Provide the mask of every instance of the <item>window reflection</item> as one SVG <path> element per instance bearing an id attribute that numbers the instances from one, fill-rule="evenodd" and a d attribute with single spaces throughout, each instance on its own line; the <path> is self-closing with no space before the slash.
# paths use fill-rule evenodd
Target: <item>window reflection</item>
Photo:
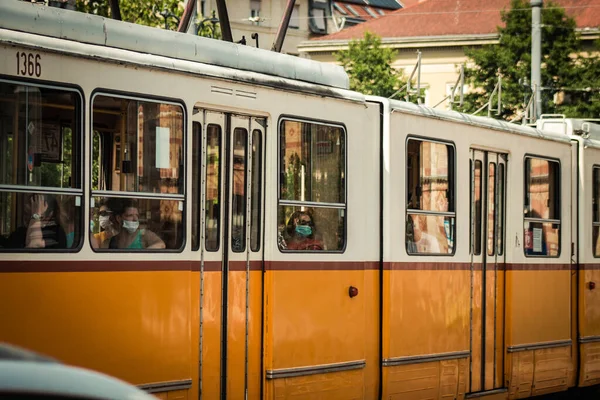
<path id="1" fill-rule="evenodd" d="M 454 252 L 455 240 L 454 183 L 454 148 L 449 145 L 440 143 L 411 139 L 407 143 L 407 212 L 406 237 L 406 249 L 409 254 L 450 254 Z"/>
<path id="2" fill-rule="evenodd" d="M 260 246 L 261 213 L 261 209 L 262 173 L 262 166 L 261 162 L 262 158 L 262 140 L 261 131 L 257 129 L 253 130 L 252 145 L 252 177 L 251 210 L 251 237 L 250 239 L 252 251 L 260 251 Z"/>
<path id="3" fill-rule="evenodd" d="M 555 257 L 559 255 L 560 247 L 559 168 L 559 163 L 555 161 L 527 157 L 525 161 L 525 181 L 524 234 L 524 247 L 526 256 L 546 256 Z"/>
<path id="4" fill-rule="evenodd" d="M 210 123 L 207 128 L 206 175 L 206 215 L 205 238 L 205 247 L 207 251 L 218 251 L 220 244 L 220 210 L 221 204 L 220 200 L 221 192 L 221 165 L 220 161 L 221 151 L 221 126 Z"/>
<path id="5" fill-rule="evenodd" d="M 35 249 L 73 249 L 78 248 L 82 232 L 81 209 L 82 190 L 81 183 L 81 98 L 77 92 L 59 88 L 45 87 L 4 81 L 0 81 L 0 165 L 0 250 Z"/>
<path id="6" fill-rule="evenodd" d="M 246 193 L 247 177 L 246 170 L 248 149 L 247 148 L 247 130 L 240 128 L 235 128 L 233 135 L 233 185 L 232 208 L 232 231 L 231 236 L 233 252 L 243 252 L 246 247 Z"/>
<path id="7" fill-rule="evenodd" d="M 345 171 L 346 167 L 345 150 L 345 133 L 341 127 L 315 123 L 284 120 L 280 126 L 280 186 L 278 216 L 278 241 L 280 250 L 309 251 L 342 251 L 345 243 Z M 310 219 L 312 226 L 301 224 L 303 219 Z M 322 203 L 318 206 L 309 205 L 305 202 Z"/>
<path id="8" fill-rule="evenodd" d="M 593 253 L 595 257 L 600 257 L 600 168 L 594 166 L 593 170 L 592 183 L 592 189 L 593 193 L 592 200 L 592 213 L 593 217 L 592 224 L 592 238 L 593 242 L 592 245 Z"/>
<path id="9" fill-rule="evenodd" d="M 93 235 L 91 239 L 93 247 L 97 249 L 123 249 L 132 250 L 155 249 L 181 249 L 183 244 L 184 220 L 182 215 L 184 210 L 183 125 L 183 108 L 178 104 L 105 95 L 98 95 L 93 98 L 92 124 L 93 128 L 92 194 L 98 203 L 108 204 L 112 215 L 112 227 L 116 233 L 108 242 Z M 91 204 L 91 213 L 100 213 L 99 205 Z M 104 192 L 120 192 L 114 196 L 109 196 Z M 95 234 L 99 233 L 100 225 L 95 225 Z M 139 195 L 149 193 L 148 199 Z"/>

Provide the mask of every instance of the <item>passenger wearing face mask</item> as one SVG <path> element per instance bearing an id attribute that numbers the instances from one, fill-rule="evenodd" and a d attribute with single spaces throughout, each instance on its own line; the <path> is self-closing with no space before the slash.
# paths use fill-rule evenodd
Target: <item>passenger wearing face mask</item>
<path id="1" fill-rule="evenodd" d="M 109 240 L 109 248 L 114 249 L 163 249 L 166 247 L 164 242 L 156 234 L 149 230 L 139 228 L 139 212 L 137 206 L 131 201 L 125 200 L 118 211 L 115 210 L 115 216 L 114 220 L 116 225 L 120 227 L 119 232 Z"/>
<path id="2" fill-rule="evenodd" d="M 108 248 L 109 240 L 116 235 L 119 231 L 115 226 L 113 213 L 109 207 L 108 202 L 101 202 L 99 207 L 98 214 L 98 220 L 100 228 L 100 232 L 94 234 L 94 241 L 92 241 L 93 248 Z"/>
<path id="3" fill-rule="evenodd" d="M 293 213 L 288 222 L 286 230 L 287 236 L 285 248 L 288 250 L 322 250 L 324 249 L 322 241 L 316 237 L 316 227 L 311 217 L 308 213 L 301 211 L 297 211 Z"/>

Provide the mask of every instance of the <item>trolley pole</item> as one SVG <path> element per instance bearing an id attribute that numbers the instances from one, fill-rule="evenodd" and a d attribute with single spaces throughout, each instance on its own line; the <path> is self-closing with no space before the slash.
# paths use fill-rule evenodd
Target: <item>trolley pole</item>
<path id="1" fill-rule="evenodd" d="M 541 22 L 541 11 L 543 3 L 543 0 L 529 0 L 532 8 L 532 31 L 531 38 L 532 42 L 531 59 L 531 79 L 532 95 L 535 96 L 535 100 L 532 115 L 532 120 L 537 120 L 542 113 L 541 82 L 541 45 L 542 41 Z"/>

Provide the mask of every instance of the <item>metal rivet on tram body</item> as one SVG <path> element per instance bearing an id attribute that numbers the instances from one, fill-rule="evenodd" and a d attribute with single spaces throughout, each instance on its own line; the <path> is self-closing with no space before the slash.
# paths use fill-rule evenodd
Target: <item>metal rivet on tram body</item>
<path id="1" fill-rule="evenodd" d="M 589 289 L 591 290 L 595 289 L 595 282 L 591 281 L 588 284 Z"/>
<path id="2" fill-rule="evenodd" d="M 358 295 L 358 289 L 356 287 L 350 286 L 349 289 L 349 294 L 350 298 L 352 298 Z"/>

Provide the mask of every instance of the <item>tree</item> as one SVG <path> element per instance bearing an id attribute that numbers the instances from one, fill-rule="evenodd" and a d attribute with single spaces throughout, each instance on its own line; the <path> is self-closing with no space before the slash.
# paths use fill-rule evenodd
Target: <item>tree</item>
<path id="1" fill-rule="evenodd" d="M 119 5 L 121 13 L 121 17 L 123 21 L 144 25 L 174 30 L 176 29 L 183 12 L 182 2 L 179 0 L 120 0 Z M 108 0 L 77 0 L 77 11 L 103 16 L 110 19 L 110 6 Z"/>
<path id="2" fill-rule="evenodd" d="M 498 118 L 511 119 L 522 111 L 531 95 L 531 90 L 528 84 L 531 73 L 531 7 L 528 0 L 511 0 L 510 10 L 502 10 L 501 16 L 504 26 L 497 28 L 500 35 L 498 44 L 484 46 L 480 48 L 466 48 L 465 52 L 473 66 L 465 68 L 465 81 L 474 88 L 465 97 L 465 103 L 460 111 L 473 112 L 487 102 L 500 76 L 502 80 L 502 111 Z M 569 112 L 569 117 L 580 117 L 598 115 L 600 105 L 557 105 L 554 101 L 554 95 L 563 91 L 567 88 L 578 88 L 586 81 L 597 86 L 600 80 L 598 73 L 590 72 L 598 66 L 597 58 L 586 59 L 580 55 L 581 47 L 574 19 L 567 16 L 564 10 L 551 2 L 544 2 L 542 13 L 542 97 L 544 113 L 560 113 Z"/>
<path id="3" fill-rule="evenodd" d="M 350 79 L 350 89 L 366 94 L 388 97 L 394 94 L 407 82 L 403 77 L 403 73 L 391 67 L 391 64 L 395 57 L 396 53 L 394 50 L 381 46 L 381 39 L 370 32 L 366 32 L 363 39 L 350 41 L 348 49 L 337 52 L 336 57 L 348 74 Z"/>

